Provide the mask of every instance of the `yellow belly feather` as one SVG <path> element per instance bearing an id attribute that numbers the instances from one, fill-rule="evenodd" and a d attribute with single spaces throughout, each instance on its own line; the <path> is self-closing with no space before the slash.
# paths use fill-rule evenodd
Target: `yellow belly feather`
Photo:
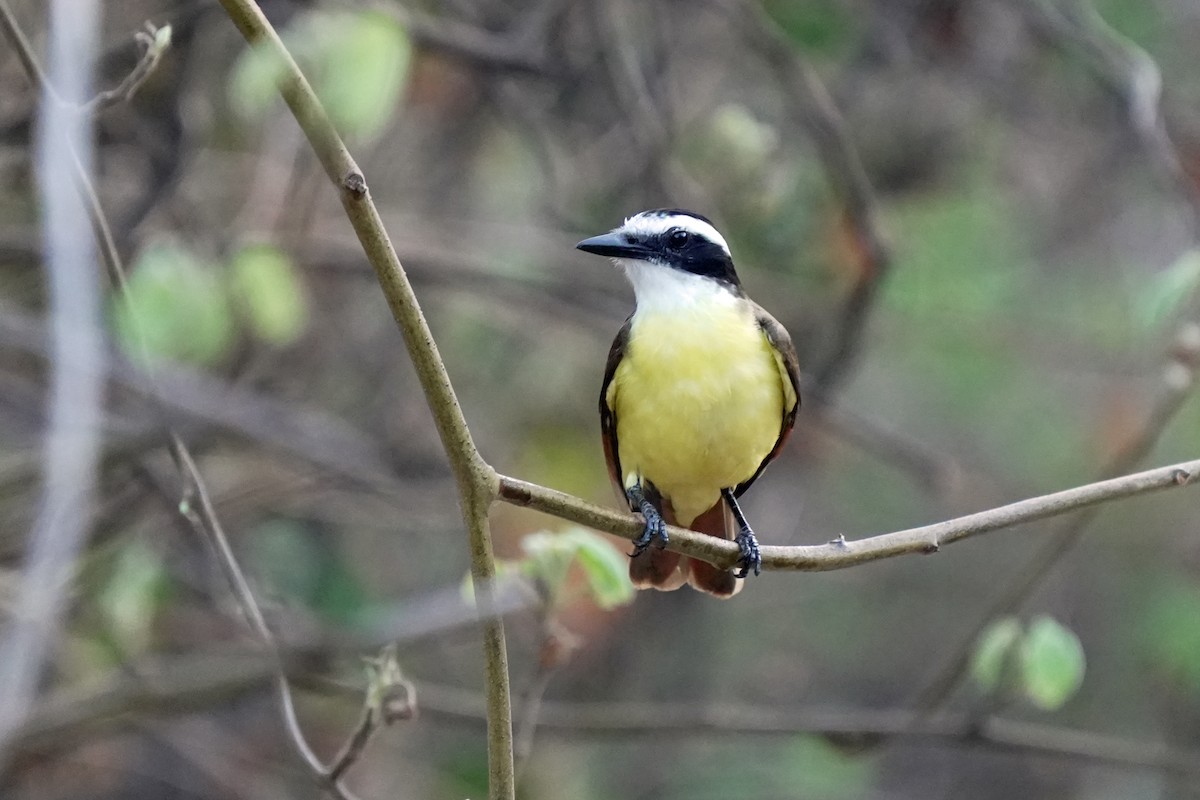
<path id="1" fill-rule="evenodd" d="M 731 488 L 752 477 L 779 437 L 786 392 L 774 353 L 747 306 L 737 304 L 689 311 L 685 314 L 653 314 L 634 317 L 627 349 L 609 387 L 609 405 L 615 410 L 620 461 L 626 488 L 644 477 L 671 501 L 679 524 L 686 525 L 718 501 L 722 488 Z"/>

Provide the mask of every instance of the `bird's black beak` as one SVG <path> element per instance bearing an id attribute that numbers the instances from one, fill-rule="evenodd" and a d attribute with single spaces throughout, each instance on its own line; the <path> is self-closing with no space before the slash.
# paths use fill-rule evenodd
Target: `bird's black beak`
<path id="1" fill-rule="evenodd" d="M 576 245 L 577 249 L 598 255 L 619 258 L 637 258 L 645 255 L 645 247 L 629 241 L 625 234 L 608 233 L 583 240 Z"/>

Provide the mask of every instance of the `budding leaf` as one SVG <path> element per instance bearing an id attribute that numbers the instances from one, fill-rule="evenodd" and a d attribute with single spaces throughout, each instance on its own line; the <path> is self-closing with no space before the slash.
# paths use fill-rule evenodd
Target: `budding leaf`
<path id="1" fill-rule="evenodd" d="M 117 340 L 131 358 L 141 361 L 144 357 L 207 364 L 215 362 L 225 354 L 235 334 L 231 309 L 223 287 L 219 271 L 179 245 L 163 244 L 149 247 L 139 258 L 129 276 L 126 297 L 117 299 L 113 308 L 113 323 Z"/>
<path id="2" fill-rule="evenodd" d="M 580 528 L 576 528 L 562 535 L 572 537 L 576 544 L 575 557 L 587 576 L 590 592 L 597 605 L 606 609 L 629 603 L 633 598 L 635 590 L 628 576 L 628 564 L 625 556 L 599 535 Z"/>
<path id="3" fill-rule="evenodd" d="M 1045 710 L 1055 710 L 1065 704 L 1079 688 L 1084 678 L 1086 663 L 1083 647 L 1078 638 L 1072 631 L 1048 616 L 1039 616 L 1031 624 L 1021 644 L 1019 653 L 1023 694 L 1035 705 Z"/>
<path id="4" fill-rule="evenodd" d="M 230 276 L 231 288 L 252 328 L 262 339 L 275 344 L 286 344 L 295 340 L 303 332 L 308 316 L 308 305 L 304 287 L 290 258 L 278 248 L 268 245 L 251 245 L 241 249 L 232 259 Z"/>
<path id="5" fill-rule="evenodd" d="M 1022 626 L 1016 617 L 1009 616 L 996 620 L 982 633 L 976 645 L 971 664 L 971 674 L 978 685 L 986 692 L 990 693 L 999 690 L 1004 676 L 1005 667 L 1022 635 Z"/>

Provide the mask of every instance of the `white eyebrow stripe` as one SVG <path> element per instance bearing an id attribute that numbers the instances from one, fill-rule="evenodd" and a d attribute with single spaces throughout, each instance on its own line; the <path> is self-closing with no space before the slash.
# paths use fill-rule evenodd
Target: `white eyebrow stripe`
<path id="1" fill-rule="evenodd" d="M 691 232 L 719 245 L 727 255 L 731 255 L 726 240 L 712 225 L 695 217 L 676 214 L 663 216 L 648 215 L 643 212 L 627 219 L 624 224 L 614 232 L 619 231 L 646 237 L 663 234 L 672 229 L 677 228 Z"/>

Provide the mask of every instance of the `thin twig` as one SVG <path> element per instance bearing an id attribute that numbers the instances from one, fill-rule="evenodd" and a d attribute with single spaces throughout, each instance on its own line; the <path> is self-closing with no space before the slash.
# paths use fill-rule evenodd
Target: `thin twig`
<path id="1" fill-rule="evenodd" d="M 901 555 L 937 553 L 941 547 L 970 537 L 1118 500 L 1196 483 L 1193 478 L 1200 474 L 1200 460 L 1194 460 L 1081 486 L 925 526 L 854 540 L 838 537 L 823 545 L 761 546 L 763 570 L 830 571 Z M 567 494 L 501 475 L 499 499 L 513 505 L 527 507 L 632 540 L 641 534 L 643 525 L 640 519 L 586 502 Z M 726 568 L 732 568 L 740 557 L 737 543 L 670 526 L 668 549 Z"/>
<path id="2" fill-rule="evenodd" d="M 469 540 L 472 579 L 481 619 L 488 703 L 489 796 L 494 800 L 511 800 L 515 795 L 512 749 L 512 726 L 508 666 L 502 618 L 493 613 L 495 564 L 487 513 L 498 492 L 498 476 L 477 451 L 434 340 L 409 281 L 391 243 L 363 175 L 327 115 L 318 98 L 272 26 L 254 0 L 220 0 L 223 7 L 250 45 L 267 47 L 284 67 L 279 91 L 299 123 L 330 180 L 338 188 L 343 207 L 376 274 L 403 337 L 455 477 Z"/>
<path id="3" fill-rule="evenodd" d="M 93 99 L 81 107 L 81 112 L 92 113 L 130 100 L 157 68 L 159 61 L 170 45 L 172 29 L 169 25 L 158 28 L 146 22 L 146 31 L 140 31 L 135 34 L 135 40 L 143 48 L 143 52 L 135 66 L 118 85 L 112 89 L 99 92 Z"/>
<path id="4" fill-rule="evenodd" d="M 275 681 L 286 729 L 294 747 L 314 774 L 322 779 L 326 789 L 342 800 L 352 800 L 353 796 L 345 789 L 311 748 L 300 725 L 290 684 L 279 660 L 280 654 L 278 645 L 268 625 L 246 577 L 229 543 L 202 478 L 187 448 L 172 430 L 170 434 L 170 450 L 180 472 L 186 479 L 183 499 L 180 504 L 180 512 L 191 523 L 197 534 L 214 548 L 218 561 L 237 598 L 239 607 L 250 626 L 276 662 Z"/>

